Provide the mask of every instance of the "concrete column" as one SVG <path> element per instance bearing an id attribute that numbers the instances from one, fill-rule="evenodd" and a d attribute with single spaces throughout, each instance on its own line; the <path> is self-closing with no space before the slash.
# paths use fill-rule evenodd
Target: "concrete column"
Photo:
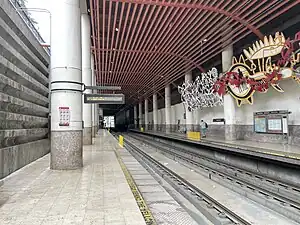
<path id="1" fill-rule="evenodd" d="M 136 104 L 134 107 L 134 128 L 139 128 L 137 127 L 138 121 L 137 108 Z"/>
<path id="2" fill-rule="evenodd" d="M 139 121 L 139 127 L 141 128 L 143 126 L 142 113 L 142 102 L 139 102 L 139 111 L 138 109 L 139 119 L 138 117 Z"/>
<path id="3" fill-rule="evenodd" d="M 225 128 L 225 139 L 228 140 L 236 140 L 237 135 L 236 134 L 236 102 L 234 98 L 229 94 L 224 95 L 224 108 Z M 233 51 L 233 46 L 228 46 L 223 50 L 222 55 L 222 66 L 223 72 L 227 72 L 229 69 L 232 63 Z"/>
<path id="4" fill-rule="evenodd" d="M 82 46 L 82 79 L 83 83 L 87 86 L 91 86 L 92 84 L 91 58 L 91 39 L 90 22 L 88 14 L 82 14 L 81 17 L 81 24 Z M 83 144 L 86 145 L 91 145 L 92 143 L 92 104 L 84 104 L 83 102 L 83 119 L 84 123 L 83 136 Z M 85 93 L 88 94 L 92 93 L 92 90 L 86 90 Z M 84 97 L 83 95 L 82 98 Z"/>
<path id="5" fill-rule="evenodd" d="M 51 65 L 50 69 L 51 77 L 51 157 L 50 168 L 61 170 L 77 169 L 83 167 L 82 152 L 82 75 L 81 32 L 81 25 L 80 0 L 71 0 L 67 1 L 53 0 L 53 9 L 51 19 Z"/>
<path id="6" fill-rule="evenodd" d="M 186 119 L 186 130 L 188 131 L 192 131 L 193 129 L 194 120 L 193 119 L 193 113 L 186 108 L 188 107 L 185 107 Z M 192 80 L 192 71 L 190 71 L 185 74 L 185 82 L 190 82 L 191 84 Z"/>
<path id="7" fill-rule="evenodd" d="M 149 129 L 149 125 L 148 112 L 149 111 L 148 108 L 149 108 L 148 105 L 149 101 L 148 103 L 148 99 L 145 99 L 145 107 L 144 105 L 145 109 L 145 118 L 144 116 L 145 120 L 145 130 L 148 130 Z"/>
<path id="8" fill-rule="evenodd" d="M 170 85 L 167 85 L 165 88 L 165 110 L 166 126 L 166 131 L 167 133 L 171 132 L 171 89 Z"/>
<path id="9" fill-rule="evenodd" d="M 92 137 L 95 137 L 96 135 L 96 127 L 95 129 L 96 123 L 96 110 L 95 112 L 96 108 L 95 109 L 96 105 L 96 104 L 92 104 Z M 94 58 L 92 54 L 91 55 L 91 62 L 92 78 L 92 86 L 96 86 L 96 80 L 94 66 Z M 96 93 L 96 90 L 92 90 L 92 93 Z"/>
<path id="10" fill-rule="evenodd" d="M 158 125 L 158 107 L 157 98 L 157 94 L 155 94 L 157 93 L 153 94 L 153 130 L 156 131 L 157 131 Z"/>

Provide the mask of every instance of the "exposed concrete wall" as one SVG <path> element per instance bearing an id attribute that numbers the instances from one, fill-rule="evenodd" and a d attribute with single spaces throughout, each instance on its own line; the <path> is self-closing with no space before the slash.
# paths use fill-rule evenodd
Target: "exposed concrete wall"
<path id="1" fill-rule="evenodd" d="M 46 154 L 50 151 L 50 145 L 48 137 L 48 121 L 49 103 L 48 96 L 49 88 L 48 71 L 49 57 L 40 45 L 25 23 L 8 0 L 0 1 L 0 179 L 6 176 L 22 167 Z"/>

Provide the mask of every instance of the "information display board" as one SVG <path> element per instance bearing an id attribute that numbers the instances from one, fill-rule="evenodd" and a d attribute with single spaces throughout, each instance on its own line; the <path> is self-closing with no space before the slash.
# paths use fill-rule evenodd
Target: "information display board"
<path id="1" fill-rule="evenodd" d="M 254 126 L 255 132 L 260 133 L 266 133 L 267 131 L 266 129 L 267 121 L 265 117 L 266 116 L 256 116 L 254 119 Z"/>
<path id="2" fill-rule="evenodd" d="M 107 104 L 125 104 L 125 98 L 124 94 L 84 94 L 84 103 L 90 103 Z"/>
<path id="3" fill-rule="evenodd" d="M 287 134 L 288 132 L 288 126 L 287 115 L 291 113 L 286 110 L 277 110 L 279 111 L 274 111 L 258 112 L 254 113 L 254 131 L 257 133 L 282 134 Z"/>
<path id="4" fill-rule="evenodd" d="M 104 127 L 107 128 L 114 128 L 115 126 L 115 121 L 114 116 L 105 116 L 104 119 Z"/>

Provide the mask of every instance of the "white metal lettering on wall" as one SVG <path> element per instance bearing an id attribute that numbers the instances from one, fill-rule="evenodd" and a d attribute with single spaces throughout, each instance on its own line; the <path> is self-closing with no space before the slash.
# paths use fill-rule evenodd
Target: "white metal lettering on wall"
<path id="1" fill-rule="evenodd" d="M 223 98 L 219 94 L 214 92 L 214 88 L 213 87 L 219 76 L 218 72 L 216 68 L 212 68 L 211 70 L 198 76 L 194 82 L 185 82 L 182 86 L 178 86 L 178 90 L 181 95 L 181 100 L 187 107 L 189 111 L 192 111 L 199 108 L 201 109 L 205 107 L 213 107 L 223 105 Z"/>

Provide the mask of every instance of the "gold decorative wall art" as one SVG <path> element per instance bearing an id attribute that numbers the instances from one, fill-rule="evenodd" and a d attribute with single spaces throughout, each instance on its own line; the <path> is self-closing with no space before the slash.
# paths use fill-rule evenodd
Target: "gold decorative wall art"
<path id="1" fill-rule="evenodd" d="M 233 57 L 232 64 L 228 72 L 223 75 L 220 79 L 216 81 L 214 88 L 217 93 L 221 95 L 228 93 L 236 99 L 238 107 L 244 104 L 253 104 L 253 95 L 256 91 L 264 93 L 267 92 L 270 86 L 279 92 L 285 92 L 280 86 L 278 82 L 282 79 L 293 78 L 300 84 L 300 78 L 299 76 L 300 68 L 299 64 L 300 60 L 300 55 L 299 53 L 300 47 L 299 43 L 300 39 L 300 32 L 297 33 L 294 40 L 286 39 L 282 33 L 277 32 L 274 37 L 270 36 L 255 42 L 251 47 L 243 50 L 244 55 L 239 56 L 239 58 Z"/>

